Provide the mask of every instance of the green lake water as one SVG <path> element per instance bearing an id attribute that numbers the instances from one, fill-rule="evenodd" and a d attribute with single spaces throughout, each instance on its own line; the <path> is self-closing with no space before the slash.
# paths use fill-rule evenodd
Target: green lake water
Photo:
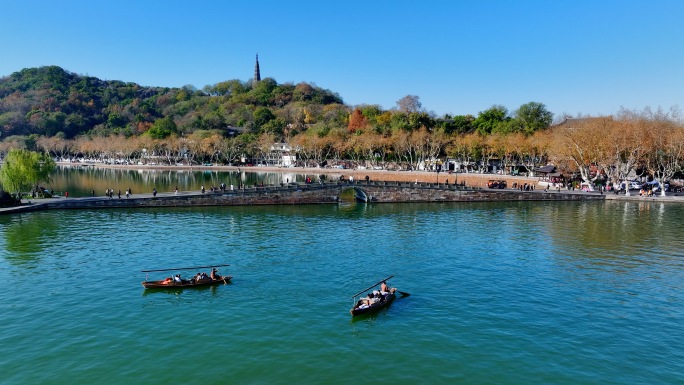
<path id="1" fill-rule="evenodd" d="M 0 303 L 0 384 L 156 384 L 167 383 L 206 384 L 453 384 L 672 384 L 684 382 L 684 246 L 683 205 L 641 202 L 526 202 L 496 203 L 333 205 L 74 211 L 52 211 L 0 216 L 0 278 L 5 288 Z M 221 273 L 234 275 L 233 283 L 204 289 L 148 292 L 142 289 L 143 269 L 230 263 Z M 389 275 L 396 276 L 389 283 L 410 294 L 375 315 L 353 321 L 349 313 L 353 294 Z M 148 278 L 163 278 L 162 272 Z"/>

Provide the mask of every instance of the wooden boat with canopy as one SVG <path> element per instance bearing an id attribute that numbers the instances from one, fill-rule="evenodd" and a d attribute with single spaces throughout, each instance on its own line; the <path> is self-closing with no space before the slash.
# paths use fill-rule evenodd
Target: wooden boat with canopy
<path id="1" fill-rule="evenodd" d="M 389 306 L 396 298 L 396 289 L 391 289 L 388 291 L 382 292 L 384 291 L 375 290 L 363 297 L 363 295 L 375 287 L 384 283 L 394 276 L 390 276 L 367 288 L 357 293 L 352 297 L 354 301 L 354 305 L 350 311 L 351 315 L 354 316 L 365 314 L 372 313 Z M 404 296 L 408 296 L 408 293 L 400 292 Z"/>
<path id="2" fill-rule="evenodd" d="M 230 266 L 227 264 L 220 265 L 213 265 L 177 268 L 146 270 L 141 271 L 146 273 L 155 272 L 177 271 L 188 270 L 194 270 L 206 268 L 211 268 L 211 271 L 209 275 L 205 274 L 186 279 L 182 278 L 179 274 L 160 280 L 146 280 L 141 283 L 145 289 L 159 289 L 182 288 L 209 286 L 220 284 L 227 284 L 234 277 L 227 275 L 225 276 L 219 275 L 217 267 Z"/>

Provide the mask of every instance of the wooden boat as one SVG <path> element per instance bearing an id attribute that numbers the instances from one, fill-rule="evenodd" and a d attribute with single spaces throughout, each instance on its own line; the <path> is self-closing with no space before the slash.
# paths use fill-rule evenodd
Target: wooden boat
<path id="1" fill-rule="evenodd" d="M 388 306 L 393 302 L 396 297 L 396 293 L 386 293 L 382 294 L 378 301 L 368 304 L 366 299 L 362 298 L 358 300 L 354 306 L 350 311 L 351 315 L 354 316 L 370 313 L 377 311 Z"/>
<path id="2" fill-rule="evenodd" d="M 175 288 L 181 288 L 216 285 L 222 283 L 227 284 L 232 278 L 232 276 L 219 276 L 214 279 L 208 278 L 195 281 L 194 279 L 190 280 L 182 279 L 180 283 L 168 278 L 164 280 L 150 281 L 143 281 L 142 284 L 146 289 Z"/>
<path id="3" fill-rule="evenodd" d="M 214 268 L 221 266 L 230 266 L 226 264 L 216 265 L 200 266 L 180 268 L 161 269 L 149 270 L 141 270 L 146 273 L 153 272 L 158 272 L 180 270 L 194 270 L 206 268 L 211 268 L 213 273 L 213 277 L 210 275 L 208 276 L 204 274 L 204 278 L 198 279 L 194 278 L 190 279 L 180 279 L 180 275 L 176 275 L 179 277 L 180 281 L 175 280 L 174 277 L 165 278 L 164 280 L 147 280 L 141 282 L 144 288 L 149 289 L 187 288 L 192 287 L 199 287 L 215 285 L 223 283 L 226 284 L 234 277 L 230 276 L 222 276 L 217 274 L 218 270 Z"/>
<path id="4" fill-rule="evenodd" d="M 357 293 L 352 297 L 354 301 L 354 305 L 350 311 L 351 315 L 354 316 L 375 312 L 390 305 L 396 297 L 395 293 L 396 289 L 393 289 L 389 292 L 382 293 L 377 290 L 367 297 L 361 297 L 357 300 L 358 295 L 362 295 L 393 277 L 392 275 L 367 288 Z"/>

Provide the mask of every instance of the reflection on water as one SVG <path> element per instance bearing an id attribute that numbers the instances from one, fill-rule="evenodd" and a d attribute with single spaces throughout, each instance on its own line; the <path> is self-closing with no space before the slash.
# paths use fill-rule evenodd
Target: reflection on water
<path id="1" fill-rule="evenodd" d="M 31 213 L 10 216 L 3 216 L 2 220 L 4 240 L 4 247 L 8 253 L 5 254 L 8 262 L 14 265 L 21 266 L 31 269 L 36 267 L 43 256 L 44 244 L 51 244 L 59 231 L 59 222 L 52 219 L 44 221 L 40 214 Z"/>
<path id="2" fill-rule="evenodd" d="M 151 192 L 154 187 L 160 192 L 172 192 L 176 186 L 182 191 L 199 190 L 203 184 L 206 189 L 225 183 L 229 190 L 232 184 L 236 189 L 239 184 L 250 185 L 256 184 L 275 185 L 283 183 L 303 183 L 308 176 L 317 181 L 320 176 L 325 180 L 328 176 L 307 174 L 287 173 L 257 172 L 258 168 L 242 169 L 238 171 L 194 170 L 177 170 L 131 169 L 58 166 L 50 181 L 45 187 L 53 190 L 62 195 L 67 190 L 71 196 L 90 196 L 94 190 L 95 195 L 104 195 L 105 190 L 110 189 L 125 191 L 129 187 L 133 193 Z"/>
<path id="3" fill-rule="evenodd" d="M 226 284 L 212 285 L 203 286 L 187 287 L 152 288 L 150 289 L 144 289 L 142 293 L 143 297 L 149 296 L 162 295 L 169 295 L 174 297 L 178 297 L 184 294 L 194 296 L 197 294 L 202 294 L 202 292 L 209 292 L 212 296 L 216 296 L 220 286 L 226 286 L 230 285 L 230 282 Z"/>
<path id="4" fill-rule="evenodd" d="M 522 202 L 398 204 L 349 204 L 303 205 L 52 211 L 0 217 L 0 279 L 11 291 L 0 302 L 0 325 L 9 332 L 0 335 L 0 370 L 6 383 L 80 384 L 105 376 L 113 383 L 155 383 L 188 379 L 192 384 L 207 380 L 196 376 L 206 368 L 222 368 L 243 383 L 377 383 L 378 362 L 369 358 L 393 354 L 383 363 L 383 381 L 402 383 L 464 383 L 520 384 L 544 378 L 555 384 L 598 383 L 680 383 L 684 367 L 680 340 L 684 340 L 682 279 L 684 268 L 683 205 L 613 202 Z M 194 266 L 230 263 L 223 273 L 235 276 L 231 284 L 179 290 L 147 291 L 141 285 L 146 267 Z M 351 320 L 352 294 L 388 275 L 395 275 L 392 285 L 410 294 L 377 313 Z M 29 264 L 51 274 L 23 274 Z M 210 339 L 212 353 L 192 348 Z M 312 376 L 302 379 L 302 367 Z"/>
<path id="5" fill-rule="evenodd" d="M 670 247 L 672 238 L 678 237 L 678 226 L 675 218 L 682 214 L 682 205 L 654 202 L 611 202 L 596 204 L 582 204 L 576 212 L 569 211 L 564 216 L 559 218 L 564 224 L 549 226 L 548 231 L 560 254 L 568 256 L 582 255 L 588 264 L 607 266 L 616 264 L 624 268 L 634 268 L 641 264 L 649 264 L 652 256 L 656 253 L 659 258 L 668 258 L 677 257 L 678 252 Z"/>

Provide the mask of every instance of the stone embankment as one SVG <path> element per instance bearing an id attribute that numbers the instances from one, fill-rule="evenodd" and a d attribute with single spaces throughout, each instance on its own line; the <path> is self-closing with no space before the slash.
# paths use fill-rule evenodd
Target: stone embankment
<path id="1" fill-rule="evenodd" d="M 6 213 L 53 209 L 89 209 L 112 208 L 174 207 L 215 206 L 271 205 L 310 204 L 328 204 L 340 202 L 343 195 L 373 203 L 447 202 L 522 201 L 555 201 L 600 200 L 605 199 L 605 195 L 568 192 L 521 191 L 514 189 L 485 189 L 477 187 L 465 187 L 461 185 L 428 183 L 346 181 L 320 184 L 294 184 L 279 186 L 251 187 L 244 189 L 201 193 L 197 192 L 161 193 L 154 196 L 150 194 L 137 194 L 127 198 L 88 197 L 84 198 L 56 198 L 35 200 L 30 204 L 0 210 L 0 213 Z"/>

